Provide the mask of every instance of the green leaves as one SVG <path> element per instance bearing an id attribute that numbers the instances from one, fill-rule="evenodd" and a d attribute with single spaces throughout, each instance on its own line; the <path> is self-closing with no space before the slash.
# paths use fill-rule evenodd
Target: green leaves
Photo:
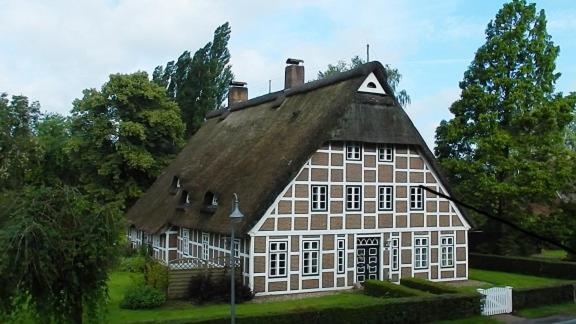
<path id="1" fill-rule="evenodd" d="M 532 225 L 540 219 L 534 216 L 528 205 L 538 205 L 553 208 L 557 193 L 567 189 L 572 180 L 569 170 L 573 170 L 574 153 L 566 148 L 564 141 L 567 127 L 571 121 L 575 105 L 574 99 L 554 92 L 554 85 L 560 74 L 555 72 L 555 60 L 559 51 L 547 33 L 544 11 L 537 12 L 534 4 L 528 4 L 523 0 L 515 0 L 503 6 L 486 30 L 486 43 L 479 48 L 460 85 L 462 92 L 459 99 L 449 108 L 455 117 L 449 121 L 442 121 L 436 132 L 436 154 L 456 186 L 456 190 L 463 199 L 501 217 L 507 218 L 521 224 Z M 518 253 L 527 251 L 512 240 L 502 238 L 502 242 L 513 242 L 504 251 L 498 241 L 489 248 L 492 252 Z M 502 231 L 491 224 L 484 229 Z"/>

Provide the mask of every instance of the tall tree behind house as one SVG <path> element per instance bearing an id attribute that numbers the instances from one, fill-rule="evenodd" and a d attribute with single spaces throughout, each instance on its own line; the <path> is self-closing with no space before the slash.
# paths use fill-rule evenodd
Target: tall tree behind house
<path id="1" fill-rule="evenodd" d="M 535 4 L 527 4 L 525 0 L 515 0 L 504 5 L 486 28 L 486 42 L 477 51 L 460 85 L 461 97 L 451 105 L 450 110 L 454 117 L 448 121 L 442 121 L 436 132 L 436 145 L 435 152 L 451 179 L 462 199 L 478 206 L 491 213 L 536 230 L 544 230 L 541 217 L 531 211 L 530 206 L 552 206 L 558 192 L 564 190 L 573 177 L 573 152 L 567 148 L 564 140 L 566 129 L 572 118 L 576 96 L 565 96 L 555 91 L 555 84 L 560 75 L 555 70 L 559 47 L 554 45 L 546 29 L 546 19 L 544 11 L 537 11 Z M 486 241 L 483 248 L 488 252 L 507 254 L 529 254 L 534 248 L 534 243 L 509 230 L 500 223 L 488 221 L 484 224 L 484 230 L 494 238 Z M 479 223 L 483 223 L 484 219 L 478 218 Z"/>
<path id="2" fill-rule="evenodd" d="M 215 30 L 213 40 L 195 52 L 192 57 L 190 51 L 185 51 L 176 62 L 172 61 L 168 62 L 165 68 L 161 66 L 156 67 L 153 74 L 153 81 L 166 89 L 168 96 L 174 99 L 180 106 L 183 120 L 186 124 L 186 137 L 191 136 L 201 125 L 207 112 L 220 107 L 226 97 L 229 84 L 234 78 L 229 62 L 230 56 L 228 45 L 231 30 L 229 24 L 225 23 Z"/>

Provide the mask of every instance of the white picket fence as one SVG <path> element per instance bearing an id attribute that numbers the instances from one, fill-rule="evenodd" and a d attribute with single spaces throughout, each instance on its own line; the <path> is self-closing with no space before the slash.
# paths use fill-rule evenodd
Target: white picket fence
<path id="1" fill-rule="evenodd" d="M 482 309 L 482 315 L 486 316 L 499 314 L 510 313 L 512 312 L 512 287 L 507 286 L 505 287 L 495 287 L 487 289 L 476 289 L 480 294 L 484 295 Z"/>

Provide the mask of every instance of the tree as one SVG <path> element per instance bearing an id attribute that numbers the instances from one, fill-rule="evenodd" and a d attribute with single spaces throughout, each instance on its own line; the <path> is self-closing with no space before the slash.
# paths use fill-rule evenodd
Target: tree
<path id="1" fill-rule="evenodd" d="M 71 187 L 31 187 L 27 186 L 20 190 L 7 191 L 0 195 L 0 246 L 0 321 L 3 313 L 9 315 L 23 308 L 35 313 L 39 321 L 49 323 L 82 323 L 83 311 L 87 312 L 85 318 L 94 320 L 107 296 L 106 282 L 108 273 L 115 261 L 118 254 L 116 242 L 119 236 L 119 227 L 120 214 L 119 210 L 99 203 Z"/>
<path id="2" fill-rule="evenodd" d="M 546 20 L 544 11 L 537 12 L 535 4 L 526 4 L 526 0 L 514 0 L 505 5 L 488 25 L 486 31 L 486 43 L 479 48 L 460 85 L 462 91 L 459 99 L 451 105 L 450 110 L 454 117 L 448 121 L 442 121 L 436 132 L 436 147 L 435 152 L 462 200 L 474 204 L 491 213 L 529 228 L 542 229 L 541 217 L 532 211 L 543 206 L 553 209 L 558 192 L 564 190 L 573 176 L 574 155 L 564 144 L 565 129 L 570 122 L 576 99 L 574 95 L 566 96 L 554 91 L 555 83 L 561 74 L 555 72 L 555 62 L 559 49 L 552 41 L 546 30 Z M 534 243 L 510 231 L 501 224 L 477 218 L 493 239 L 486 242 L 483 247 L 486 251 L 503 254 L 528 254 L 534 247 Z"/>
<path id="3" fill-rule="evenodd" d="M 226 98 L 229 84 L 234 78 L 229 62 L 230 54 L 227 47 L 231 31 L 229 24 L 225 23 L 215 30 L 213 40 L 198 50 L 191 56 L 189 51 L 185 51 L 176 62 L 172 61 L 168 62 L 165 69 L 161 66 L 156 67 L 153 74 L 153 81 L 166 89 L 168 95 L 178 103 L 181 109 L 182 118 L 186 124 L 186 137 L 191 136 L 201 125 L 207 112 L 219 108 Z"/>
<path id="4" fill-rule="evenodd" d="M 35 130 L 37 122 L 41 115 L 40 110 L 40 106 L 38 102 L 29 103 L 27 96 L 12 96 L 10 101 L 7 94 L 0 94 L 0 190 L 20 187 L 24 184 L 27 175 L 30 169 L 30 161 L 34 159 L 37 153 L 37 145 L 35 139 Z"/>
<path id="5" fill-rule="evenodd" d="M 402 106 L 406 106 L 411 103 L 411 99 L 407 92 L 404 89 L 397 91 L 397 88 L 402 78 L 402 76 L 396 68 L 393 68 L 387 64 L 384 67 L 386 71 L 388 79 L 386 80 L 392 89 L 398 101 Z M 358 56 L 354 56 L 351 60 L 350 63 L 340 60 L 335 65 L 331 64 L 328 65 L 326 71 L 318 71 L 317 79 L 322 79 L 333 75 L 338 73 L 347 71 L 355 68 L 365 63 L 367 63 Z"/>
<path id="6" fill-rule="evenodd" d="M 184 129 L 178 105 L 167 97 L 164 89 L 149 80 L 145 71 L 127 75 L 116 74 L 110 76 L 110 80 L 102 86 L 102 90 L 90 89 L 85 90 L 83 98 L 74 101 L 71 119 L 71 138 L 69 150 L 72 152 L 75 171 L 79 176 L 79 180 L 86 192 L 93 194 L 105 201 L 118 201 L 125 207 L 129 207 L 154 180 L 159 173 L 172 159 L 178 153 L 183 141 L 182 136 Z"/>

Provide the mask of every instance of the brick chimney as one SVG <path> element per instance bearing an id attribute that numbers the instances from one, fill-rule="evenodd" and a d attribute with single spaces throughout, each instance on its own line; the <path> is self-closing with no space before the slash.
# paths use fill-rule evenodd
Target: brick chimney
<path id="1" fill-rule="evenodd" d="M 228 95 L 228 107 L 232 106 L 233 104 L 243 102 L 248 100 L 248 88 L 246 87 L 247 83 L 245 82 L 236 81 L 232 81 L 229 88 Z"/>
<path id="2" fill-rule="evenodd" d="M 285 67 L 285 89 L 292 88 L 304 84 L 305 75 L 304 66 L 299 64 L 304 62 L 303 60 L 290 58 L 285 63 L 289 65 Z"/>

